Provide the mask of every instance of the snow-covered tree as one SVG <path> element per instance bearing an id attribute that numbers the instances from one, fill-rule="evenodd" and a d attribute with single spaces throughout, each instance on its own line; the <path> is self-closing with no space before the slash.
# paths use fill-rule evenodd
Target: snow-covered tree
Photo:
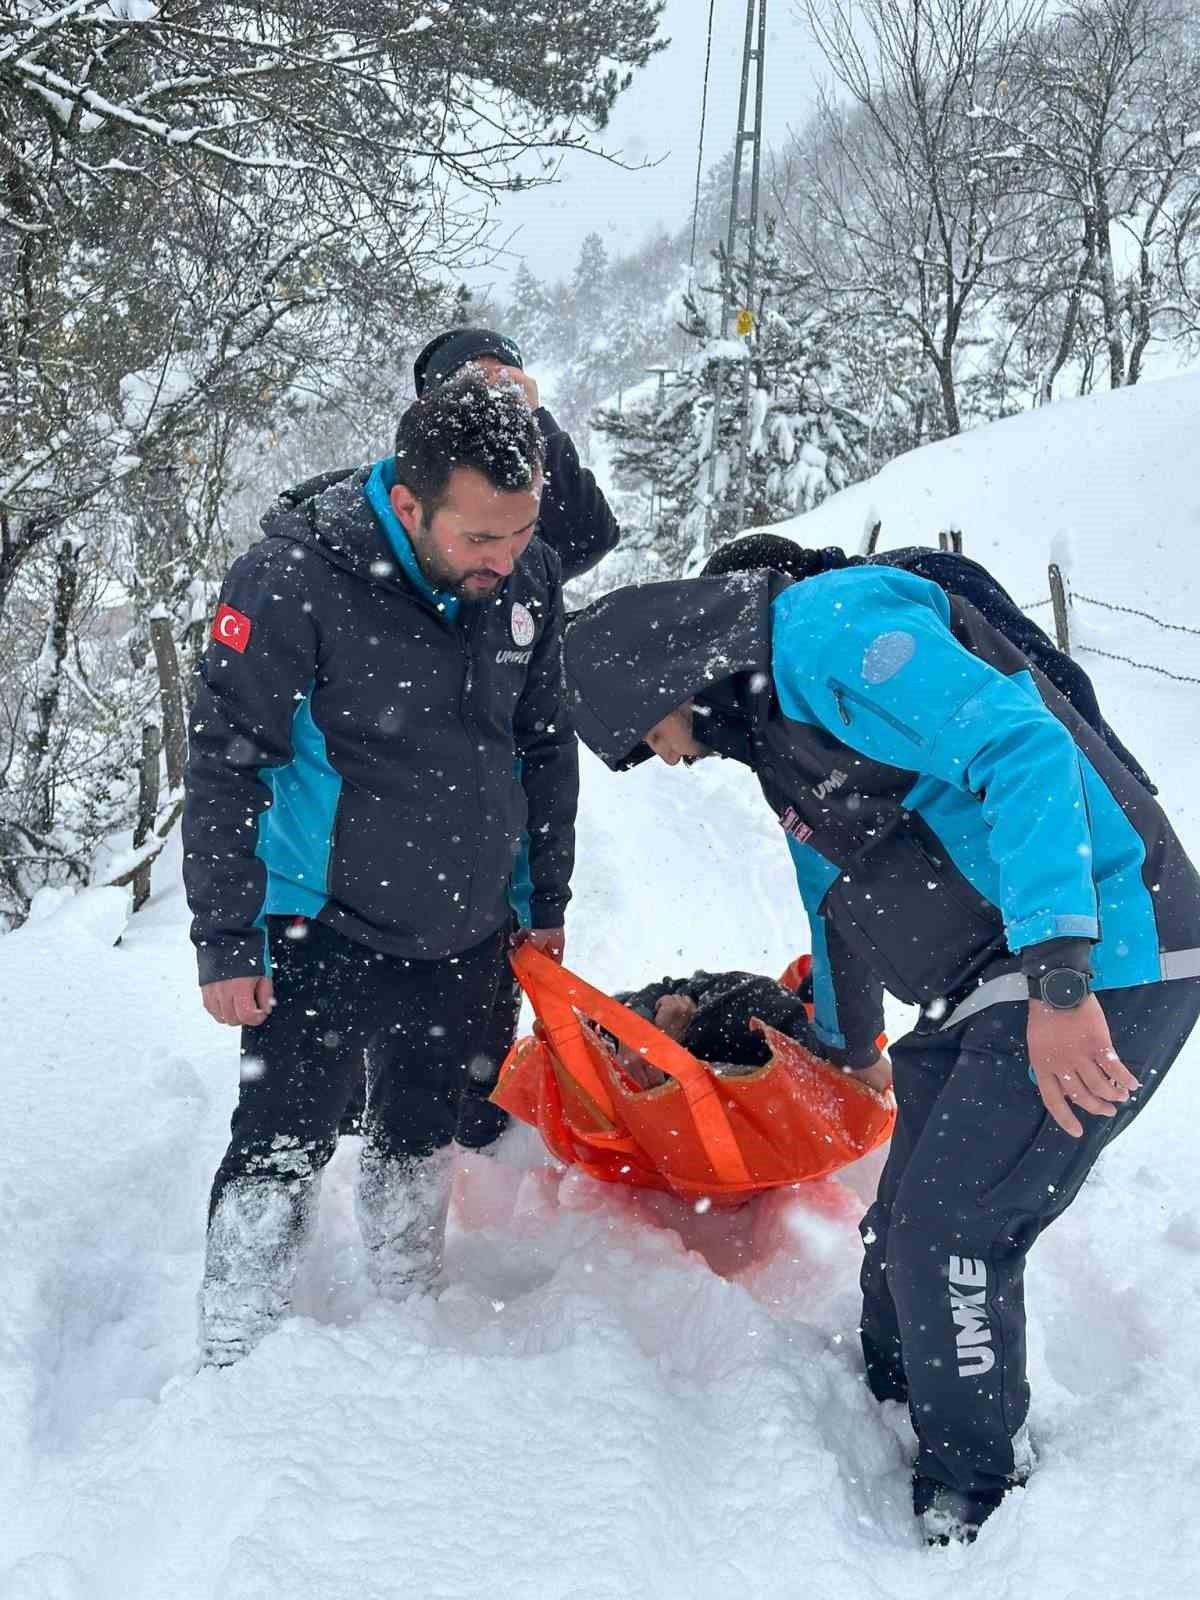
<path id="1" fill-rule="evenodd" d="M 683 295 L 683 326 L 694 348 L 678 372 L 624 413 L 602 412 L 596 425 L 613 440 L 615 466 L 626 479 L 654 484 L 656 548 L 673 571 L 695 568 L 712 547 L 746 527 L 772 523 L 807 510 L 863 473 L 868 428 L 864 417 L 845 403 L 846 373 L 838 355 L 836 322 L 812 301 L 808 279 L 789 269 L 780 255 L 773 225 L 769 223 L 758 269 L 755 305 L 745 306 L 748 289 L 745 261 L 723 264 L 735 302 L 749 312 L 752 325 L 744 336 L 720 337 L 718 296 Z M 744 503 L 739 521 L 737 478 L 744 440 L 746 456 Z M 713 439 L 716 384 L 721 384 L 720 421 Z"/>
<path id="2" fill-rule="evenodd" d="M 489 200 L 502 190 L 548 179 L 552 152 L 587 144 L 635 69 L 654 51 L 660 0 L 615 0 L 600 14 L 585 0 L 553 6 L 531 34 L 482 0 L 353 0 L 334 14 L 290 1 L 200 0 L 179 12 L 150 0 L 80 0 L 64 7 L 0 0 L 0 622 L 29 653 L 0 661 L 0 857 L 18 867 L 0 883 L 0 909 L 19 917 L 38 882 L 94 868 L 99 811 L 83 831 L 89 760 L 111 754 L 95 728 L 122 726 L 142 813 L 158 786 L 158 745 L 166 744 L 168 789 L 178 772 L 178 705 L 224 555 L 219 507 L 260 446 L 304 413 L 347 406 L 452 306 L 447 274 L 487 251 Z M 97 666 L 88 628 L 109 642 L 116 628 L 125 669 Z M 85 615 L 90 573 L 105 574 L 96 620 Z M 54 757 L 78 739 L 79 764 Z"/>
<path id="3" fill-rule="evenodd" d="M 513 280 L 510 297 L 504 316 L 504 327 L 522 346 L 527 361 L 536 364 L 545 358 L 545 354 L 553 339 L 553 312 L 550 294 L 530 268 L 526 260 L 522 259 Z"/>
<path id="4" fill-rule="evenodd" d="M 303 361 L 323 333 L 321 358 L 338 355 L 349 318 L 385 342 L 419 311 L 443 274 L 478 251 L 490 195 L 530 181 L 527 155 L 585 144 L 635 67 L 653 51 L 659 0 L 616 0 L 599 15 L 582 0 L 555 6 L 539 21 L 535 41 L 513 33 L 511 19 L 479 0 L 356 0 L 333 16 L 289 1 L 202 0 L 179 13 L 147 0 L 88 0 L 56 8 L 8 0 L 0 54 L 0 316 L 0 603 L 27 552 L 144 460 L 176 460 L 196 419 L 230 383 L 277 394 L 300 344 Z M 133 419 L 120 389 L 130 380 Z"/>
<path id="5" fill-rule="evenodd" d="M 1024 34 L 1013 66 L 1032 93 L 994 99 L 977 112 L 993 142 L 1019 151 L 1028 183 L 1044 197 L 1028 255 L 1011 277 L 1010 318 L 1037 365 L 1036 396 L 1048 402 L 1060 373 L 1071 373 L 1077 389 L 1088 389 L 1097 378 L 1114 388 L 1138 382 L 1152 347 L 1195 325 L 1194 309 L 1200 302 L 1200 36 L 1195 7 L 1178 0 L 1066 0 Z"/>
<path id="6" fill-rule="evenodd" d="M 818 113 L 793 148 L 804 201 L 787 219 L 789 249 L 820 285 L 823 302 L 846 316 L 854 311 L 878 320 L 884 338 L 901 325 L 917 340 L 942 408 L 944 432 L 956 433 L 968 422 L 959 391 L 965 348 L 991 337 L 992 329 L 980 327 L 1001 289 L 1009 259 L 1024 259 L 1027 233 L 1041 203 L 1024 185 L 1020 152 L 988 133 L 980 108 L 1001 99 L 1012 108 L 1031 90 L 1016 69 L 1020 49 L 1041 8 L 1038 0 L 803 0 L 815 39 L 842 94 L 822 99 Z"/>

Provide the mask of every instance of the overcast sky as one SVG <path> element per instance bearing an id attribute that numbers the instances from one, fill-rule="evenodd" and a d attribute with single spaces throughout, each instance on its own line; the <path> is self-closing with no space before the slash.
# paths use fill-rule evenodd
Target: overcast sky
<path id="1" fill-rule="evenodd" d="M 628 162 L 655 161 L 655 167 L 630 173 L 588 156 L 569 156 L 559 185 L 505 198 L 498 213 L 502 237 L 514 231 L 511 259 L 475 276 L 504 293 L 507 274 L 523 256 L 539 277 L 559 277 L 570 273 L 584 237 L 595 229 L 612 254 L 624 253 L 664 225 L 673 230 L 690 218 L 694 187 L 709 0 L 668 0 L 662 32 L 672 43 L 641 72 L 617 104 L 603 143 Z M 812 101 L 814 49 L 789 0 L 768 0 L 764 119 L 767 143 L 781 142 L 788 125 L 802 121 Z M 717 0 L 703 163 L 706 168 L 733 147 L 746 14 L 745 0 Z"/>

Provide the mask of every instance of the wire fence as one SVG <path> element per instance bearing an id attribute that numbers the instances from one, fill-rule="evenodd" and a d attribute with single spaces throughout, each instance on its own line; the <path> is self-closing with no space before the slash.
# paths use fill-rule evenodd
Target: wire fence
<path id="1" fill-rule="evenodd" d="M 1129 665 L 1138 669 L 1155 673 L 1177 682 L 1193 684 L 1200 684 L 1200 676 L 1181 674 L 1151 663 L 1141 662 L 1126 656 L 1087 645 L 1080 645 L 1076 647 L 1080 652 L 1098 656 Z"/>
<path id="2" fill-rule="evenodd" d="M 1167 621 L 1148 612 L 1131 607 L 1108 602 L 1092 597 L 1071 590 L 1071 601 L 1089 604 L 1110 611 L 1135 616 L 1149 621 L 1166 630 L 1184 633 L 1200 638 L 1200 628 Z"/>
<path id="3" fill-rule="evenodd" d="M 1164 630 L 1200 638 L 1200 628 L 1166 620 L 1148 611 L 1103 600 L 1068 588 L 1066 592 L 1070 604 L 1090 605 L 1110 612 L 1140 618 Z M 1126 655 L 1085 644 L 1076 643 L 1073 647 L 1076 652 L 1085 653 L 1114 661 L 1182 683 L 1200 684 L 1200 676 L 1177 672 L 1154 663 L 1140 661 Z M 1053 595 L 1022 605 L 1020 609 L 1029 612 L 1054 605 Z"/>

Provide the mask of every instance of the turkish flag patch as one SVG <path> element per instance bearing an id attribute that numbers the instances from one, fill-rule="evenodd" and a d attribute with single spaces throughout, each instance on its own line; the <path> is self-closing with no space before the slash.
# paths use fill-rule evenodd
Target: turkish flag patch
<path id="1" fill-rule="evenodd" d="M 215 616 L 212 631 L 212 639 L 240 653 L 244 653 L 249 643 L 252 624 L 247 616 L 227 604 L 222 604 Z"/>

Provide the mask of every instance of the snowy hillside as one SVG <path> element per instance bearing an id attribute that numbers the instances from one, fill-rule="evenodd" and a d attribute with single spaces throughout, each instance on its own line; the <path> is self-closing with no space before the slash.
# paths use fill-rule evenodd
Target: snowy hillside
<path id="1" fill-rule="evenodd" d="M 236 1038 L 204 1016 L 197 997 L 176 853 L 160 861 L 152 904 L 127 927 L 117 891 L 80 895 L 0 943 L 4 1127 L 0 1164 L 0 1600 L 805 1600 L 1092 1600 L 1190 1600 L 1200 1586 L 1200 1527 L 1187 1501 L 1200 1459 L 1200 1231 L 1194 1129 L 1200 1039 L 1193 1041 L 1150 1111 L 1102 1162 L 1081 1200 L 1033 1252 L 1028 1287 L 1036 1477 L 985 1526 L 973 1550 L 921 1548 L 909 1509 L 907 1420 L 873 1405 L 858 1372 L 855 1225 L 873 1173 L 861 1170 L 739 1213 L 698 1215 L 668 1198 L 616 1193 L 547 1166 L 524 1130 L 459 1168 L 447 1290 L 401 1308 L 371 1302 L 348 1205 L 353 1143 L 346 1141 L 327 1177 L 320 1236 L 295 1316 L 237 1368 L 196 1373 L 191 1365 L 207 1185 L 223 1147 L 236 1087 Z M 1200 629 L 1200 483 L 1194 471 L 1200 380 L 1183 379 L 1029 415 L 914 454 L 791 526 L 806 541 L 859 547 L 865 526 L 882 516 L 885 546 L 926 541 L 951 524 L 1022 601 L 1041 601 L 1052 553 L 1080 594 Z M 807 938 L 780 834 L 744 771 L 715 761 L 691 773 L 654 764 L 615 778 L 586 756 L 570 960 L 606 985 L 709 964 L 778 971 Z M 1086 654 L 1109 718 L 1150 770 L 1194 855 L 1200 855 L 1200 686 Z M 1072 622 L 1082 643 L 1200 679 L 1200 637 L 1079 601 Z"/>
<path id="2" fill-rule="evenodd" d="M 1200 428 L 1200 377 L 1194 375 L 1057 404 L 908 453 L 889 463 L 875 478 L 849 488 L 813 511 L 775 529 L 810 545 L 838 544 L 858 552 L 872 524 L 881 522 L 880 550 L 937 542 L 939 529 L 961 529 L 964 553 L 987 565 L 1023 605 L 1048 597 L 1047 565 L 1055 561 L 1078 596 L 1071 622 L 1072 637 L 1084 644 L 1084 662 L 1106 685 L 1110 682 L 1086 648 L 1121 654 L 1183 674 L 1200 677 L 1200 640 L 1105 608 L 1094 601 L 1145 609 L 1167 622 L 1200 628 L 1200 481 L 1194 472 Z M 1051 608 L 1044 604 L 1032 614 L 1052 633 Z M 1139 674 L 1137 680 L 1115 679 L 1151 691 L 1154 675 Z M 1169 702 L 1184 715 L 1188 700 L 1172 695 Z"/>

